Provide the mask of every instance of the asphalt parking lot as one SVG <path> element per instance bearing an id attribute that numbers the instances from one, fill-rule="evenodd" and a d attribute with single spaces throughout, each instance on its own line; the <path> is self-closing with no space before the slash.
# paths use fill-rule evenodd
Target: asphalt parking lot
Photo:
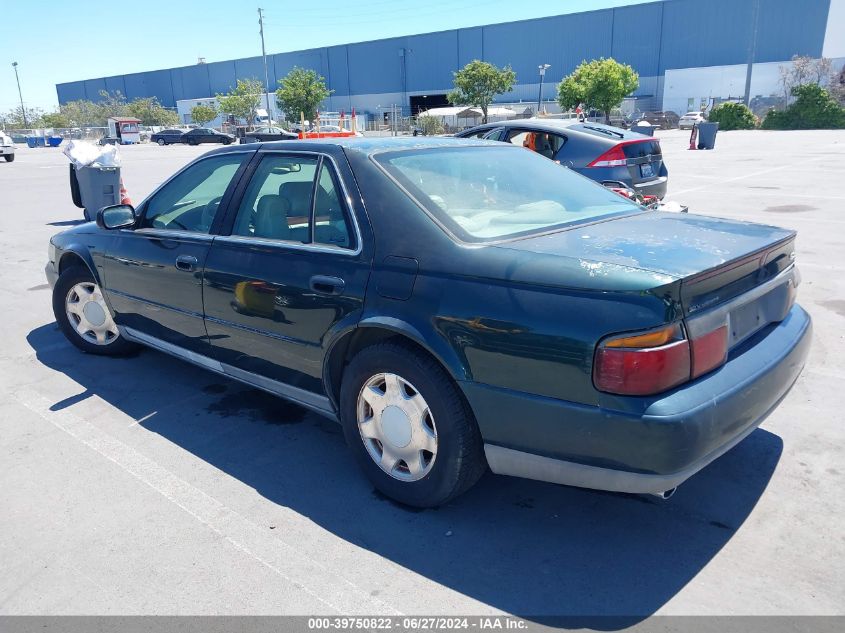
<path id="1" fill-rule="evenodd" d="M 44 271 L 49 236 L 79 221 L 82 213 L 70 204 L 66 160 L 59 150 L 19 148 L 15 163 L 0 163 L 0 244 L 5 332 L 0 358 L 0 429 L 0 614 L 480 614 L 504 612 L 526 615 L 775 614 L 845 614 L 845 388 L 845 187 L 845 131 L 720 133 L 714 151 L 688 151 L 688 132 L 659 132 L 670 175 L 669 198 L 687 204 L 693 212 L 786 226 L 799 230 L 798 261 L 803 277 L 798 299 L 815 319 L 814 343 L 808 365 L 789 397 L 750 438 L 680 487 L 671 500 L 587 491 L 487 474 L 476 488 L 444 508 L 417 512 L 394 504 L 374 492 L 347 452 L 339 427 L 301 409 L 151 350 L 123 359 L 84 356 L 66 342 L 54 323 Z M 210 147 L 141 146 L 122 148 L 124 181 L 136 203 L 173 171 Z"/>

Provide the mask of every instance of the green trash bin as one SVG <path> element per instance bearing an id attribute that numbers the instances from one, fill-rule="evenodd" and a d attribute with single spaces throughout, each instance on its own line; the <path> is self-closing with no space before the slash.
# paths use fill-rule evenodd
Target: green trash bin
<path id="1" fill-rule="evenodd" d="M 698 124 L 698 149 L 714 149 L 716 137 L 719 125 L 718 122 L 703 122 Z"/>

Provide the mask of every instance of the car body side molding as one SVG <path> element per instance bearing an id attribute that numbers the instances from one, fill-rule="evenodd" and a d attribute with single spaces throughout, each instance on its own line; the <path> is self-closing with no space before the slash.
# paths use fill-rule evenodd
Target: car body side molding
<path id="1" fill-rule="evenodd" d="M 267 378 L 229 365 L 128 327 L 119 326 L 120 333 L 128 340 L 139 343 L 187 361 L 211 371 L 288 400 L 322 415 L 334 421 L 338 421 L 337 414 L 331 402 L 327 397 L 290 385 Z"/>

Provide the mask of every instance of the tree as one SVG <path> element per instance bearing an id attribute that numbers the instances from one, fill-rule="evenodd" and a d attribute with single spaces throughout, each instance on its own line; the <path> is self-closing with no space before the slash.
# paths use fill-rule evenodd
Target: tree
<path id="1" fill-rule="evenodd" d="M 126 113 L 130 116 L 140 119 L 143 125 L 168 126 L 177 125 L 180 121 L 177 113 L 162 106 L 154 96 L 149 98 L 138 98 L 126 104 Z"/>
<path id="2" fill-rule="evenodd" d="M 72 123 L 68 117 L 60 111 L 56 111 L 54 112 L 46 113 L 42 115 L 38 123 L 38 127 L 51 128 L 67 128 L 72 127 Z"/>
<path id="3" fill-rule="evenodd" d="M 100 117 L 104 125 L 106 120 L 110 117 L 126 116 L 126 101 L 124 96 L 118 91 L 110 92 L 103 90 L 98 92 L 101 98 L 95 105 L 100 109 Z"/>
<path id="4" fill-rule="evenodd" d="M 561 107 L 566 110 L 573 108 L 583 103 L 588 107 L 604 112 L 606 121 L 610 124 L 610 113 L 612 109 L 619 106 L 624 98 L 636 90 L 639 85 L 638 75 L 630 65 L 622 64 L 611 58 L 588 61 L 584 61 L 568 76 L 563 79 L 558 88 L 558 101 Z"/>
<path id="5" fill-rule="evenodd" d="M 822 129 L 845 128 L 845 109 L 837 103 L 826 90 L 817 84 L 809 83 L 792 88 L 791 94 L 797 99 L 783 111 L 771 110 L 766 116 L 761 127 L 765 129 Z"/>
<path id="6" fill-rule="evenodd" d="M 292 122 L 299 121 L 301 115 L 309 121 L 314 119 L 321 103 L 335 91 L 326 88 L 325 79 L 313 70 L 296 67 L 278 82 L 280 86 L 276 91 L 276 102 L 288 121 Z"/>
<path id="7" fill-rule="evenodd" d="M 516 73 L 508 66 L 501 69 L 489 63 L 474 59 L 460 70 L 453 73 L 454 89 L 447 94 L 448 101 L 454 105 L 470 105 L 482 109 L 483 123 L 487 122 L 488 108 L 495 96 L 511 91 L 516 80 Z"/>
<path id="8" fill-rule="evenodd" d="M 106 119 L 101 108 L 96 104 L 88 100 L 77 100 L 66 103 L 60 106 L 60 111 L 69 121 L 72 126 L 85 127 L 106 126 Z"/>
<path id="9" fill-rule="evenodd" d="M 247 125 L 252 128 L 264 89 L 264 85 L 260 80 L 254 78 L 250 79 L 238 79 L 236 87 L 227 94 L 216 94 L 220 112 L 232 115 L 237 119 L 244 119 Z"/>
<path id="10" fill-rule="evenodd" d="M 190 114 L 193 122 L 200 126 L 204 126 L 209 122 L 215 119 L 219 114 L 216 107 L 212 104 L 206 105 L 198 104 L 191 109 Z"/>
<path id="11" fill-rule="evenodd" d="M 43 109 L 26 107 L 25 112 L 19 105 L 11 110 L 2 115 L 2 119 L 6 128 L 16 129 L 35 128 L 38 121 L 43 113 Z M 24 118 L 24 111 L 26 116 Z"/>
<path id="12" fill-rule="evenodd" d="M 832 60 L 824 57 L 816 59 L 809 56 L 794 55 L 789 65 L 779 65 L 779 82 L 783 91 L 784 99 L 784 106 L 788 106 L 791 100 L 790 96 L 793 95 L 793 89 L 799 86 L 810 83 L 821 84 L 829 80 L 832 66 Z"/>

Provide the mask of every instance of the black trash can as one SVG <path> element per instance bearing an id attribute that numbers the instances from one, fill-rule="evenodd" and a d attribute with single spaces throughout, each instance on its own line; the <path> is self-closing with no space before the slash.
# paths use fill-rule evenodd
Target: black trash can
<path id="1" fill-rule="evenodd" d="M 654 134 L 655 127 L 651 125 L 641 125 L 640 123 L 636 123 L 630 127 L 630 131 L 634 132 L 648 136 L 653 136 Z"/>
<path id="2" fill-rule="evenodd" d="M 76 206 L 84 209 L 83 213 L 86 220 L 94 219 L 99 209 L 105 206 L 120 204 L 120 167 L 111 167 L 87 166 L 77 169 L 71 163 L 70 168 L 70 181 L 72 200 Z"/>
<path id="3" fill-rule="evenodd" d="M 698 149 L 714 149 L 716 137 L 719 125 L 718 122 L 703 122 L 698 124 Z"/>

